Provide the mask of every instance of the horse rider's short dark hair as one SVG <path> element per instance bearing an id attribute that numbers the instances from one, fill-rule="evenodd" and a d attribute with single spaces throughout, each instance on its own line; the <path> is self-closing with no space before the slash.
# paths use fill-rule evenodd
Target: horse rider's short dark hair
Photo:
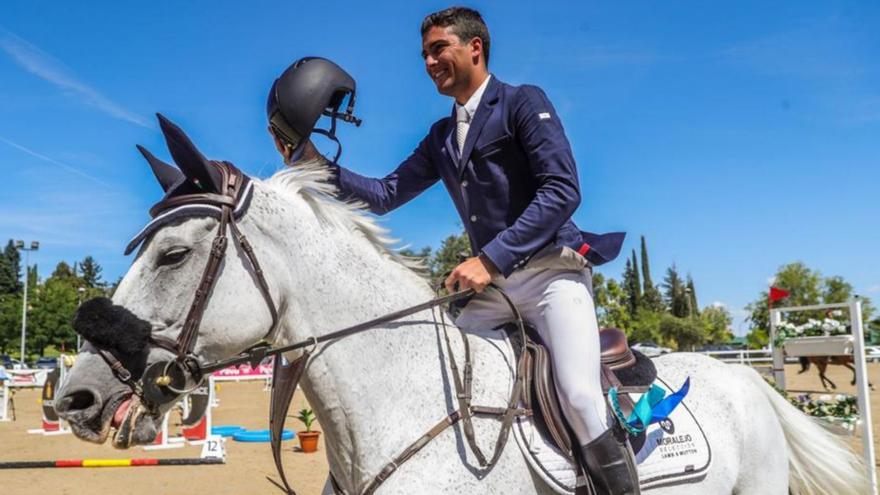
<path id="1" fill-rule="evenodd" d="M 483 19 L 478 11 L 465 7 L 451 7 L 426 16 L 421 25 L 421 33 L 423 37 L 432 27 L 452 27 L 451 33 L 459 37 L 463 44 L 476 37 L 482 40 L 484 60 L 488 68 L 490 49 L 490 38 L 488 29 Z"/>

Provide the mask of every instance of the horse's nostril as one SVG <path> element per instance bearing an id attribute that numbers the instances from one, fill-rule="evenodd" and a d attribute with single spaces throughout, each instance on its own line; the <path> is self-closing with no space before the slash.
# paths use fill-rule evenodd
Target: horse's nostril
<path id="1" fill-rule="evenodd" d="M 95 398 L 93 394 L 89 392 L 85 391 L 77 391 L 72 394 L 70 408 L 74 410 L 78 410 L 85 409 L 89 407 L 95 403 Z"/>
<path id="2" fill-rule="evenodd" d="M 57 412 L 61 414 L 78 412 L 83 411 L 92 407 L 96 404 L 97 398 L 93 392 L 89 390 L 80 389 L 69 392 L 56 401 L 55 407 Z"/>

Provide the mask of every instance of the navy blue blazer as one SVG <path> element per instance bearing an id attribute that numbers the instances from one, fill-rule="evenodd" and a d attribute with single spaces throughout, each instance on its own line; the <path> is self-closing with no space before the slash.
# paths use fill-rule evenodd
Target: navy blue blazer
<path id="1" fill-rule="evenodd" d="M 454 115 L 437 121 L 412 154 L 391 173 L 382 179 L 364 177 L 344 167 L 336 166 L 336 183 L 343 198 L 351 197 L 364 201 L 375 214 L 384 214 L 404 204 L 441 179 L 449 192 L 469 236 L 474 254 L 483 253 L 506 278 L 515 270 L 525 265 L 532 255 L 549 244 L 569 247 L 577 251 L 595 266 L 614 259 L 619 252 L 625 233 L 614 233 L 599 235 L 580 231 L 571 219 L 581 200 L 575 163 L 565 132 L 553 106 L 540 88 L 528 85 L 510 86 L 492 76 L 474 115 L 463 148 L 460 153 L 455 138 L 456 125 Z"/>

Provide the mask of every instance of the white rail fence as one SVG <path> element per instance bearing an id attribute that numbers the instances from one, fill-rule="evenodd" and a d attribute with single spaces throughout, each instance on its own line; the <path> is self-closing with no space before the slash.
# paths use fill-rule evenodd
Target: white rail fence
<path id="1" fill-rule="evenodd" d="M 767 366 L 772 365 L 772 355 L 770 350 L 766 349 L 742 350 L 712 351 L 700 351 L 699 353 L 718 359 L 724 362 L 758 366 Z M 865 346 L 866 362 L 875 362 L 880 361 L 880 346 Z M 785 363 L 797 363 L 799 358 L 787 358 Z"/>

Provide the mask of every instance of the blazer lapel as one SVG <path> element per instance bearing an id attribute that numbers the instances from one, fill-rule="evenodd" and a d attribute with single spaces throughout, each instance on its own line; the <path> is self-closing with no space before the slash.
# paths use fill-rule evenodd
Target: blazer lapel
<path id="1" fill-rule="evenodd" d="M 446 154 L 453 166 L 453 170 L 457 169 L 459 165 L 459 157 L 456 145 L 454 144 L 453 137 L 456 131 L 455 112 L 454 105 L 453 107 L 452 115 L 449 121 L 449 123 L 445 132 L 446 136 L 444 143 L 444 153 Z"/>
<path id="2" fill-rule="evenodd" d="M 483 127 L 494 109 L 494 107 L 498 100 L 499 84 L 497 78 L 492 76 L 488 84 L 469 127 L 465 143 L 458 162 L 459 176 L 463 174 L 478 137 Z"/>

